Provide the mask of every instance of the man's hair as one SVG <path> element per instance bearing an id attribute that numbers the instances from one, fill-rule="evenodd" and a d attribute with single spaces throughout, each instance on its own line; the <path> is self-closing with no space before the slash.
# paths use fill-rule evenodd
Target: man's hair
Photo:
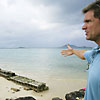
<path id="1" fill-rule="evenodd" d="M 100 21 L 100 0 L 93 2 L 86 7 L 82 10 L 83 14 L 84 14 L 91 10 L 94 11 L 94 17 L 99 19 Z"/>

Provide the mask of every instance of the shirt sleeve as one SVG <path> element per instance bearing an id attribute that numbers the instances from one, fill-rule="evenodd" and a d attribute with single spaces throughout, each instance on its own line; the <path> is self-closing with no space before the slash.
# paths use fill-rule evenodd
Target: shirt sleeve
<path id="1" fill-rule="evenodd" d="M 89 62 L 87 63 L 91 63 L 93 59 L 92 57 L 93 51 L 91 50 L 87 51 L 84 53 L 84 55 L 85 59 Z"/>

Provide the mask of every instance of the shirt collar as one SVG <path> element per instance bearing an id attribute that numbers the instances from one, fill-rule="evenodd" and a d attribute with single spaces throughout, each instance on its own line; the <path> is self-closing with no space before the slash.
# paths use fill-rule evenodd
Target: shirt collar
<path id="1" fill-rule="evenodd" d="M 100 52 L 100 47 L 98 46 L 93 49 L 93 50 L 97 52 Z"/>

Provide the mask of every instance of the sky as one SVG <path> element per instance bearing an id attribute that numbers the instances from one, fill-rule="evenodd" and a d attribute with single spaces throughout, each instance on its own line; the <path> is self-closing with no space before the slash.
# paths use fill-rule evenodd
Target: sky
<path id="1" fill-rule="evenodd" d="M 86 5 L 96 0 L 0 0 L 0 47 L 45 47 L 60 47 L 68 43 L 71 44 L 78 46 L 93 46 L 97 45 L 93 42 L 89 41 L 88 42 L 85 38 L 85 34 L 84 32 L 81 28 L 83 24 L 83 20 L 84 16 L 81 11 Z"/>

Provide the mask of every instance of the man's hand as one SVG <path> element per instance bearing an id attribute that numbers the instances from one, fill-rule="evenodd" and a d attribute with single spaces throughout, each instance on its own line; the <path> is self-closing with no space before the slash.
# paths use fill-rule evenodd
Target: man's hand
<path id="1" fill-rule="evenodd" d="M 84 60 L 85 60 L 84 53 L 86 50 L 80 50 L 74 49 L 69 46 L 69 44 L 67 44 L 68 49 L 62 50 L 61 54 L 62 52 L 62 55 L 66 56 L 64 57 L 69 56 L 74 54 L 80 58 Z"/>
<path id="2" fill-rule="evenodd" d="M 61 54 L 62 52 L 62 56 L 63 54 L 66 58 L 66 56 L 69 56 L 73 54 L 73 50 L 69 45 L 68 43 L 67 45 L 68 49 L 62 50 Z"/>

